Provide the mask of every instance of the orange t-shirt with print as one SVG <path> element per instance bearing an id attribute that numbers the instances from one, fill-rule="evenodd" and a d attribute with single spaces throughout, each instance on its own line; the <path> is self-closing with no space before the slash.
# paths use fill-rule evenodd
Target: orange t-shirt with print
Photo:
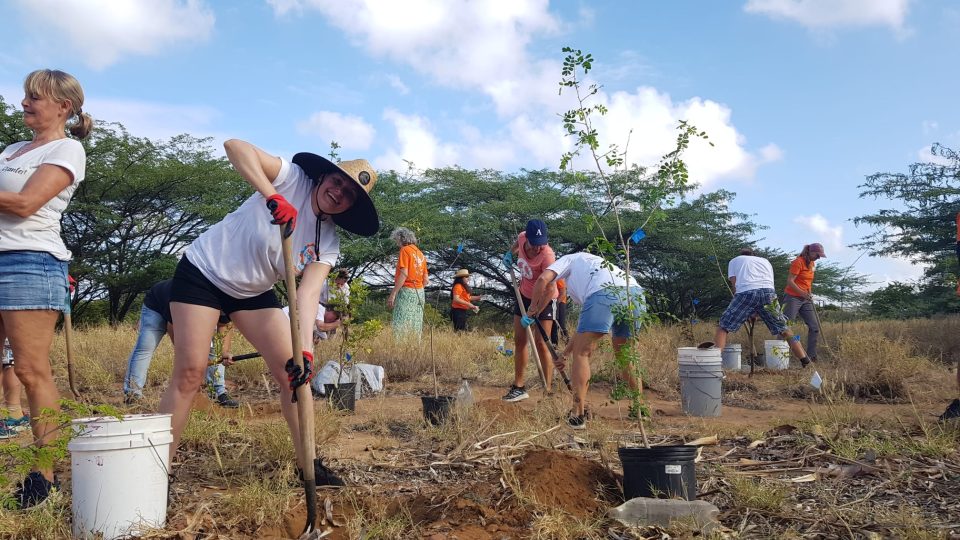
<path id="1" fill-rule="evenodd" d="M 458 283 L 454 285 L 452 293 L 453 298 L 458 298 L 468 304 L 471 302 L 470 296 L 467 292 L 465 287 L 462 284 Z M 451 307 L 455 309 L 461 309 L 465 310 L 470 309 L 456 304 L 451 301 Z"/>
<path id="2" fill-rule="evenodd" d="M 812 288 L 812 283 L 814 278 L 815 266 L 814 262 L 807 264 L 803 257 L 797 257 L 791 264 L 788 274 L 796 276 L 794 280 L 797 288 L 805 292 L 810 293 Z M 798 297 L 790 287 L 785 287 L 785 293 L 791 296 Z"/>
<path id="3" fill-rule="evenodd" d="M 402 286 L 417 289 L 423 289 L 427 274 L 427 267 L 425 258 L 422 252 L 413 244 L 409 244 L 404 246 L 400 249 L 398 262 L 395 274 L 395 278 L 400 275 L 401 269 L 406 269 L 407 273 L 407 277 Z"/>

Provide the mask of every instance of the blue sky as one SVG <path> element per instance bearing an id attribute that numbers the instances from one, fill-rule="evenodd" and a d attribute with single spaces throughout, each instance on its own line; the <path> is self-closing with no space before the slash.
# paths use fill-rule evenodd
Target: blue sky
<path id="1" fill-rule="evenodd" d="M 410 0 L 142 0 L 18 0 L 0 3 L 0 18 L 8 22 L 4 50 L 0 54 L 0 95 L 19 104 L 21 78 L 37 67 L 57 67 L 78 76 L 88 97 L 85 110 L 98 119 L 122 122 L 134 134 L 158 138 L 186 132 L 198 136 L 245 138 L 281 156 L 308 149 L 325 155 L 332 139 L 342 144 L 342 158 L 366 157 L 383 169 L 453 165 L 505 169 L 555 167 L 566 145 L 556 114 L 571 105 L 556 93 L 563 45 L 590 51 L 597 60 L 592 76 L 605 86 L 598 97 L 611 111 L 598 125 L 606 142 L 623 143 L 632 128 L 629 158 L 648 165 L 672 145 L 675 122 L 685 118 L 708 132 L 715 147 L 697 146 L 687 155 L 693 177 L 707 189 L 726 188 L 738 193 L 734 206 L 767 227 L 764 244 L 793 252 L 813 240 L 825 244 L 829 259 L 849 265 L 859 254 L 847 246 L 866 234 L 849 220 L 886 204 L 857 198 L 857 186 L 872 171 L 905 171 L 934 142 L 960 147 L 960 110 L 956 106 L 960 75 L 951 65 L 960 44 L 960 5 L 944 0 L 772 0 L 641 2 Z M 855 268 L 880 282 L 917 276 L 920 270 L 907 260 L 862 258 Z"/>

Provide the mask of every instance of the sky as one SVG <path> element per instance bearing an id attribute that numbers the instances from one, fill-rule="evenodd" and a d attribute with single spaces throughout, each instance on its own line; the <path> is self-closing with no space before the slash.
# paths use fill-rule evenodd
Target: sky
<path id="1" fill-rule="evenodd" d="M 281 157 L 305 150 L 325 155 L 335 139 L 342 159 L 366 158 L 381 170 L 450 166 L 507 170 L 557 168 L 561 154 L 571 147 L 557 115 L 572 106 L 570 94 L 557 95 L 564 45 L 590 52 L 595 60 L 589 81 L 603 85 L 595 99 L 610 111 L 596 122 L 603 144 L 629 144 L 628 160 L 649 166 L 674 145 L 676 123 L 683 119 L 708 132 L 713 147 L 697 142 L 686 155 L 692 178 L 703 190 L 728 189 L 738 194 L 731 207 L 765 226 L 760 244 L 793 253 L 815 240 L 825 245 L 828 260 L 847 266 L 861 254 L 850 246 L 872 230 L 855 226 L 851 219 L 889 206 L 889 202 L 859 199 L 858 187 L 869 173 L 906 171 L 910 163 L 927 159 L 932 142 L 960 148 L 960 108 L 956 107 L 960 72 L 951 66 L 960 47 L 960 4 L 945 0 L 750 0 L 661 2 L 509 0 L 14 0 L 0 3 L 7 36 L 0 58 L 0 96 L 19 105 L 23 76 L 40 67 L 63 69 L 79 78 L 86 95 L 84 110 L 98 119 L 123 123 L 132 134 L 160 139 L 182 133 L 212 137 L 217 145 L 229 137 L 243 138 Z M 919 277 L 921 268 L 904 259 L 861 257 L 854 268 L 878 284 Z"/>

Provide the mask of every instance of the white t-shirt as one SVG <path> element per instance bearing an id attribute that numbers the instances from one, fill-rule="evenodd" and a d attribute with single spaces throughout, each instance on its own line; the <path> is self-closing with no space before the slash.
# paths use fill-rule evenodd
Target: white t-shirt
<path id="1" fill-rule="evenodd" d="M 772 267 L 769 261 L 765 258 L 754 256 L 741 255 L 734 258 L 729 262 L 728 269 L 728 277 L 735 277 L 735 292 L 739 293 L 751 290 L 765 288 L 774 289 L 774 275 Z"/>
<path id="2" fill-rule="evenodd" d="M 324 318 L 326 309 L 322 304 L 318 306 L 318 310 L 316 320 L 324 323 Z M 327 332 L 322 332 L 318 330 L 315 325 L 313 331 L 314 339 L 327 339 L 328 337 Z M 284 306 L 282 309 L 283 313 L 289 318 L 289 306 Z"/>
<path id="3" fill-rule="evenodd" d="M 628 280 L 631 287 L 639 287 L 638 283 L 631 277 L 626 275 L 624 271 L 618 267 L 608 268 L 601 257 L 587 253 L 580 252 L 562 256 L 547 268 L 557 273 L 557 279 L 566 279 L 567 292 L 574 301 L 582 305 L 589 296 L 609 286 L 622 287 L 627 286 Z"/>
<path id="4" fill-rule="evenodd" d="M 240 299 L 254 297 L 267 291 L 285 276 L 281 239 L 278 225 L 271 224 L 271 215 L 261 194 L 255 192 L 240 207 L 203 233 L 186 249 L 185 255 L 215 286 L 232 297 Z M 312 209 L 310 194 L 314 184 L 299 166 L 283 160 L 280 171 L 272 186 L 298 210 L 295 230 L 291 237 L 296 274 L 300 274 L 308 263 L 319 262 L 334 266 L 340 253 L 339 237 L 335 230 L 336 226 L 331 218 L 323 221 L 318 249 L 315 245 L 317 218 Z"/>
<path id="5" fill-rule="evenodd" d="M 26 250 L 48 252 L 60 261 L 70 261 L 71 254 L 62 241 L 60 223 L 62 215 L 78 185 L 85 177 L 86 154 L 82 144 L 75 139 L 66 138 L 48 142 L 9 161 L 6 159 L 29 142 L 24 141 L 8 145 L 0 154 L 0 191 L 19 193 L 28 180 L 36 171 L 40 165 L 47 164 L 63 167 L 71 176 L 74 181 L 32 215 L 26 218 L 21 218 L 9 213 L 0 213 L 0 251 Z"/>

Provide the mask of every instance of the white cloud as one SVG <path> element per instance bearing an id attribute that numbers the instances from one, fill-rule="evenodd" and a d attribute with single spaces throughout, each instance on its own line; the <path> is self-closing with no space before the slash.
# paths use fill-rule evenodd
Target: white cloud
<path id="1" fill-rule="evenodd" d="M 845 246 L 843 240 L 843 225 L 832 226 L 825 217 L 820 214 L 814 214 L 807 216 L 796 216 L 793 221 L 803 226 L 815 234 L 815 238 L 809 241 L 823 244 L 828 255 L 835 254 L 844 250 Z"/>
<path id="2" fill-rule="evenodd" d="M 390 74 L 386 76 L 388 84 L 402 95 L 406 95 L 410 93 L 410 88 L 396 75 Z"/>
<path id="3" fill-rule="evenodd" d="M 911 0 L 748 0 L 743 9 L 749 13 L 765 15 L 775 19 L 792 20 L 808 28 L 818 30 L 846 27 L 886 26 L 898 32 L 904 32 L 904 25 Z"/>
<path id="4" fill-rule="evenodd" d="M 536 38 L 562 32 L 566 25 L 550 12 L 548 0 L 505 2 L 498 0 L 412 0 L 406 3 L 389 0 L 270 0 L 276 14 L 318 12 L 368 53 L 404 64 L 449 88 L 478 92 L 488 97 L 503 126 L 479 135 L 475 130 L 431 125 L 426 118 L 389 111 L 384 118 L 393 123 L 399 140 L 382 158 L 393 167 L 401 166 L 403 157 L 421 167 L 455 165 L 480 168 L 557 167 L 561 153 L 570 148 L 571 140 L 562 133 L 558 113 L 576 106 L 571 91 L 557 96 L 561 64 L 558 60 L 531 57 L 527 47 Z M 754 151 L 748 148 L 745 136 L 733 125 L 731 108 L 700 96 L 678 101 L 652 87 L 641 87 L 632 92 L 599 92 L 594 102 L 606 105 L 611 112 L 596 121 L 605 145 L 614 142 L 623 145 L 632 129 L 628 159 L 649 166 L 674 147 L 677 123 L 684 119 L 707 131 L 714 146 L 695 141 L 686 156 L 693 180 L 706 184 L 725 178 L 751 179 L 760 165 L 781 159 L 782 151 L 773 143 Z M 610 63 L 595 66 L 606 81 L 623 77 L 625 69 L 636 75 L 644 60 L 629 50 Z M 447 143 L 437 135 L 442 127 L 444 134 L 457 133 L 459 139 Z M 414 139 L 424 146 L 410 144 Z"/>
<path id="5" fill-rule="evenodd" d="M 438 167 L 459 163 L 460 151 L 455 145 L 440 142 L 433 132 L 429 120 L 423 117 L 415 115 L 405 115 L 391 109 L 384 111 L 383 118 L 394 126 L 399 147 L 388 150 L 385 154 L 373 160 L 374 165 L 380 168 L 402 171 L 407 169 L 407 162 L 412 162 L 415 167 L 419 169 Z"/>
<path id="6" fill-rule="evenodd" d="M 943 156 L 937 155 L 932 152 L 932 146 L 926 146 L 917 151 L 917 158 L 920 162 L 929 163 L 945 166 L 951 166 L 956 165 L 954 161 Z"/>
<path id="7" fill-rule="evenodd" d="M 27 24 L 33 28 L 35 40 L 45 35 L 53 41 L 39 44 L 43 48 L 71 50 L 83 58 L 84 62 L 96 69 L 104 69 L 127 55 L 155 55 L 181 43 L 205 41 L 211 35 L 215 20 L 213 12 L 205 6 L 201 0 L 152 0 L 140 2 L 108 0 L 18 0 L 17 4 Z"/>
<path id="8" fill-rule="evenodd" d="M 533 90 L 556 94 L 555 73 L 559 72 L 558 64 L 550 64 L 551 77 L 546 87 L 536 83 L 543 72 L 527 55 L 526 46 L 535 34 L 551 34 L 559 31 L 560 25 L 548 9 L 548 0 L 504 2 L 500 0 L 413 0 L 402 2 L 391 0 L 270 0 L 271 4 L 278 15 L 310 9 L 318 11 L 359 45 L 374 55 L 405 63 L 446 86 L 481 90 L 493 99 L 502 115 L 517 112 L 518 103 Z M 501 84 L 505 80 L 512 91 L 504 92 Z"/>
<path id="9" fill-rule="evenodd" d="M 375 128 L 359 116 L 348 115 L 327 111 L 318 111 L 297 125 L 298 132 L 303 135 L 315 136 L 321 138 L 326 142 L 335 141 L 344 149 L 355 150 L 366 150 L 370 148 L 375 135 Z"/>

